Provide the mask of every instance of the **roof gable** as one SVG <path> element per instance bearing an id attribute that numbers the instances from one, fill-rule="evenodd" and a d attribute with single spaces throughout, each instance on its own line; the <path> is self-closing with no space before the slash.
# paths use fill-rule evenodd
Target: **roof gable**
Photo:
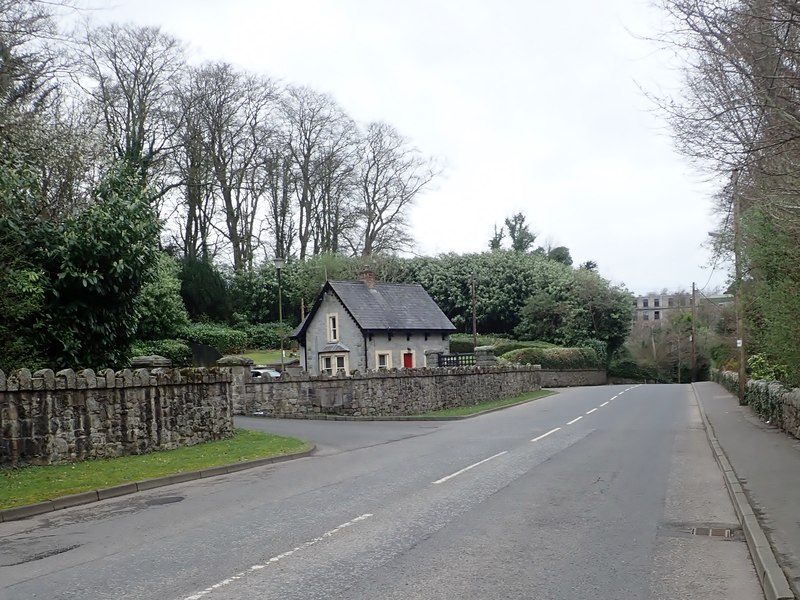
<path id="1" fill-rule="evenodd" d="M 325 291 L 332 291 L 362 331 L 399 331 L 404 330 L 455 331 L 455 327 L 422 286 L 418 284 L 375 283 L 371 288 L 361 281 L 328 281 L 318 296 L 314 306 L 305 319 L 295 331 L 293 337 L 302 336 L 318 309 Z"/>

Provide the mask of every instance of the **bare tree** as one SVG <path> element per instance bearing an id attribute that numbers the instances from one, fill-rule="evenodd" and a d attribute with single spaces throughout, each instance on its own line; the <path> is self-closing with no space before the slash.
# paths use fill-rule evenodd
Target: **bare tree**
<path id="1" fill-rule="evenodd" d="M 223 222 L 220 230 L 229 242 L 235 270 L 252 266 L 256 250 L 259 246 L 258 234 L 261 230 L 259 211 L 261 198 L 269 189 L 269 179 L 263 175 L 263 159 L 272 131 L 270 120 L 276 105 L 275 84 L 269 80 L 239 73 L 225 63 L 205 66 L 198 71 L 195 78 L 196 86 L 195 96 L 196 108 L 204 132 L 205 148 L 213 176 L 215 192 L 218 196 Z"/>
<path id="2" fill-rule="evenodd" d="M 329 208 L 339 209 L 342 171 L 348 171 L 347 160 L 342 157 L 351 151 L 352 129 L 351 122 L 331 98 L 305 87 L 289 87 L 286 91 L 283 103 L 283 110 L 287 125 L 286 142 L 296 172 L 295 183 L 296 188 L 298 251 L 301 260 L 314 252 L 315 236 L 318 242 L 316 250 L 321 252 L 326 244 L 316 232 L 322 224 L 321 219 L 328 219 L 332 213 L 324 203 L 337 205 Z M 338 225 L 332 228 L 338 236 L 339 231 Z"/>
<path id="3" fill-rule="evenodd" d="M 79 48 L 79 59 L 83 69 L 83 76 L 91 82 L 85 89 L 94 102 L 103 125 L 104 135 L 115 158 L 127 160 L 138 169 L 142 182 L 155 188 L 155 197 L 159 198 L 177 183 L 158 181 L 166 154 L 172 150 L 180 123 L 176 109 L 178 105 L 178 83 L 185 66 L 181 44 L 173 37 L 154 27 L 112 24 L 86 30 Z"/>
<path id="4" fill-rule="evenodd" d="M 416 199 L 438 174 L 433 161 L 425 157 L 391 126 L 385 123 L 373 122 L 368 125 L 360 147 L 357 169 L 357 197 L 359 205 L 360 231 L 355 247 L 364 256 L 382 253 L 402 251 L 407 248 L 411 240 L 408 225 L 409 210 Z"/>

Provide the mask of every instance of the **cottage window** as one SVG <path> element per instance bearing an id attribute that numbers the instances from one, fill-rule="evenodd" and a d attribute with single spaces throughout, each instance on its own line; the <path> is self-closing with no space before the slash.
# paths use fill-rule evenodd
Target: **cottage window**
<path id="1" fill-rule="evenodd" d="M 392 368 L 391 353 L 389 352 L 376 352 L 376 358 L 377 368 L 380 370 L 387 370 Z"/>
<path id="2" fill-rule="evenodd" d="M 654 311 L 654 320 L 660 320 L 660 311 Z"/>
<path id="3" fill-rule="evenodd" d="M 339 341 L 338 314 L 329 314 L 327 317 L 327 336 L 329 342 L 335 342 Z"/>
<path id="4" fill-rule="evenodd" d="M 655 298 L 654 301 L 654 306 L 655 308 L 659 308 L 660 306 L 660 300 L 659 298 Z"/>
<path id="5" fill-rule="evenodd" d="M 648 308 L 649 306 L 649 299 L 643 299 L 642 302 L 642 307 L 644 308 Z"/>
<path id="6" fill-rule="evenodd" d="M 347 354 L 328 354 L 320 356 L 320 372 L 332 375 L 338 374 L 340 372 L 349 373 Z"/>

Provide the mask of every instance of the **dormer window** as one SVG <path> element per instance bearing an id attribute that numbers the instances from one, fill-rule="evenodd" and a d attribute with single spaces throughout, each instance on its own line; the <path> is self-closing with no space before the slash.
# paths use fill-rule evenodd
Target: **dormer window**
<path id="1" fill-rule="evenodd" d="M 329 342 L 338 342 L 339 338 L 338 315 L 336 314 L 327 314 L 327 338 Z"/>

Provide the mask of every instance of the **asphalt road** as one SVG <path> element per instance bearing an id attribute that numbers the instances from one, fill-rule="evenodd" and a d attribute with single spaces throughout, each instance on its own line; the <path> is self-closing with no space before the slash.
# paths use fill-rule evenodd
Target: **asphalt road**
<path id="1" fill-rule="evenodd" d="M 736 519 L 708 445 L 690 386 L 578 387 L 532 403 L 460 422 L 344 422 L 241 419 L 239 425 L 302 437 L 316 442 L 319 449 L 316 456 L 211 479 L 197 481 L 0 525 L 0 599 L 268 599 L 579 599 L 690 598 L 743 600 L 763 597 L 741 533 L 727 539 L 691 535 L 691 526 L 736 526 Z"/>

